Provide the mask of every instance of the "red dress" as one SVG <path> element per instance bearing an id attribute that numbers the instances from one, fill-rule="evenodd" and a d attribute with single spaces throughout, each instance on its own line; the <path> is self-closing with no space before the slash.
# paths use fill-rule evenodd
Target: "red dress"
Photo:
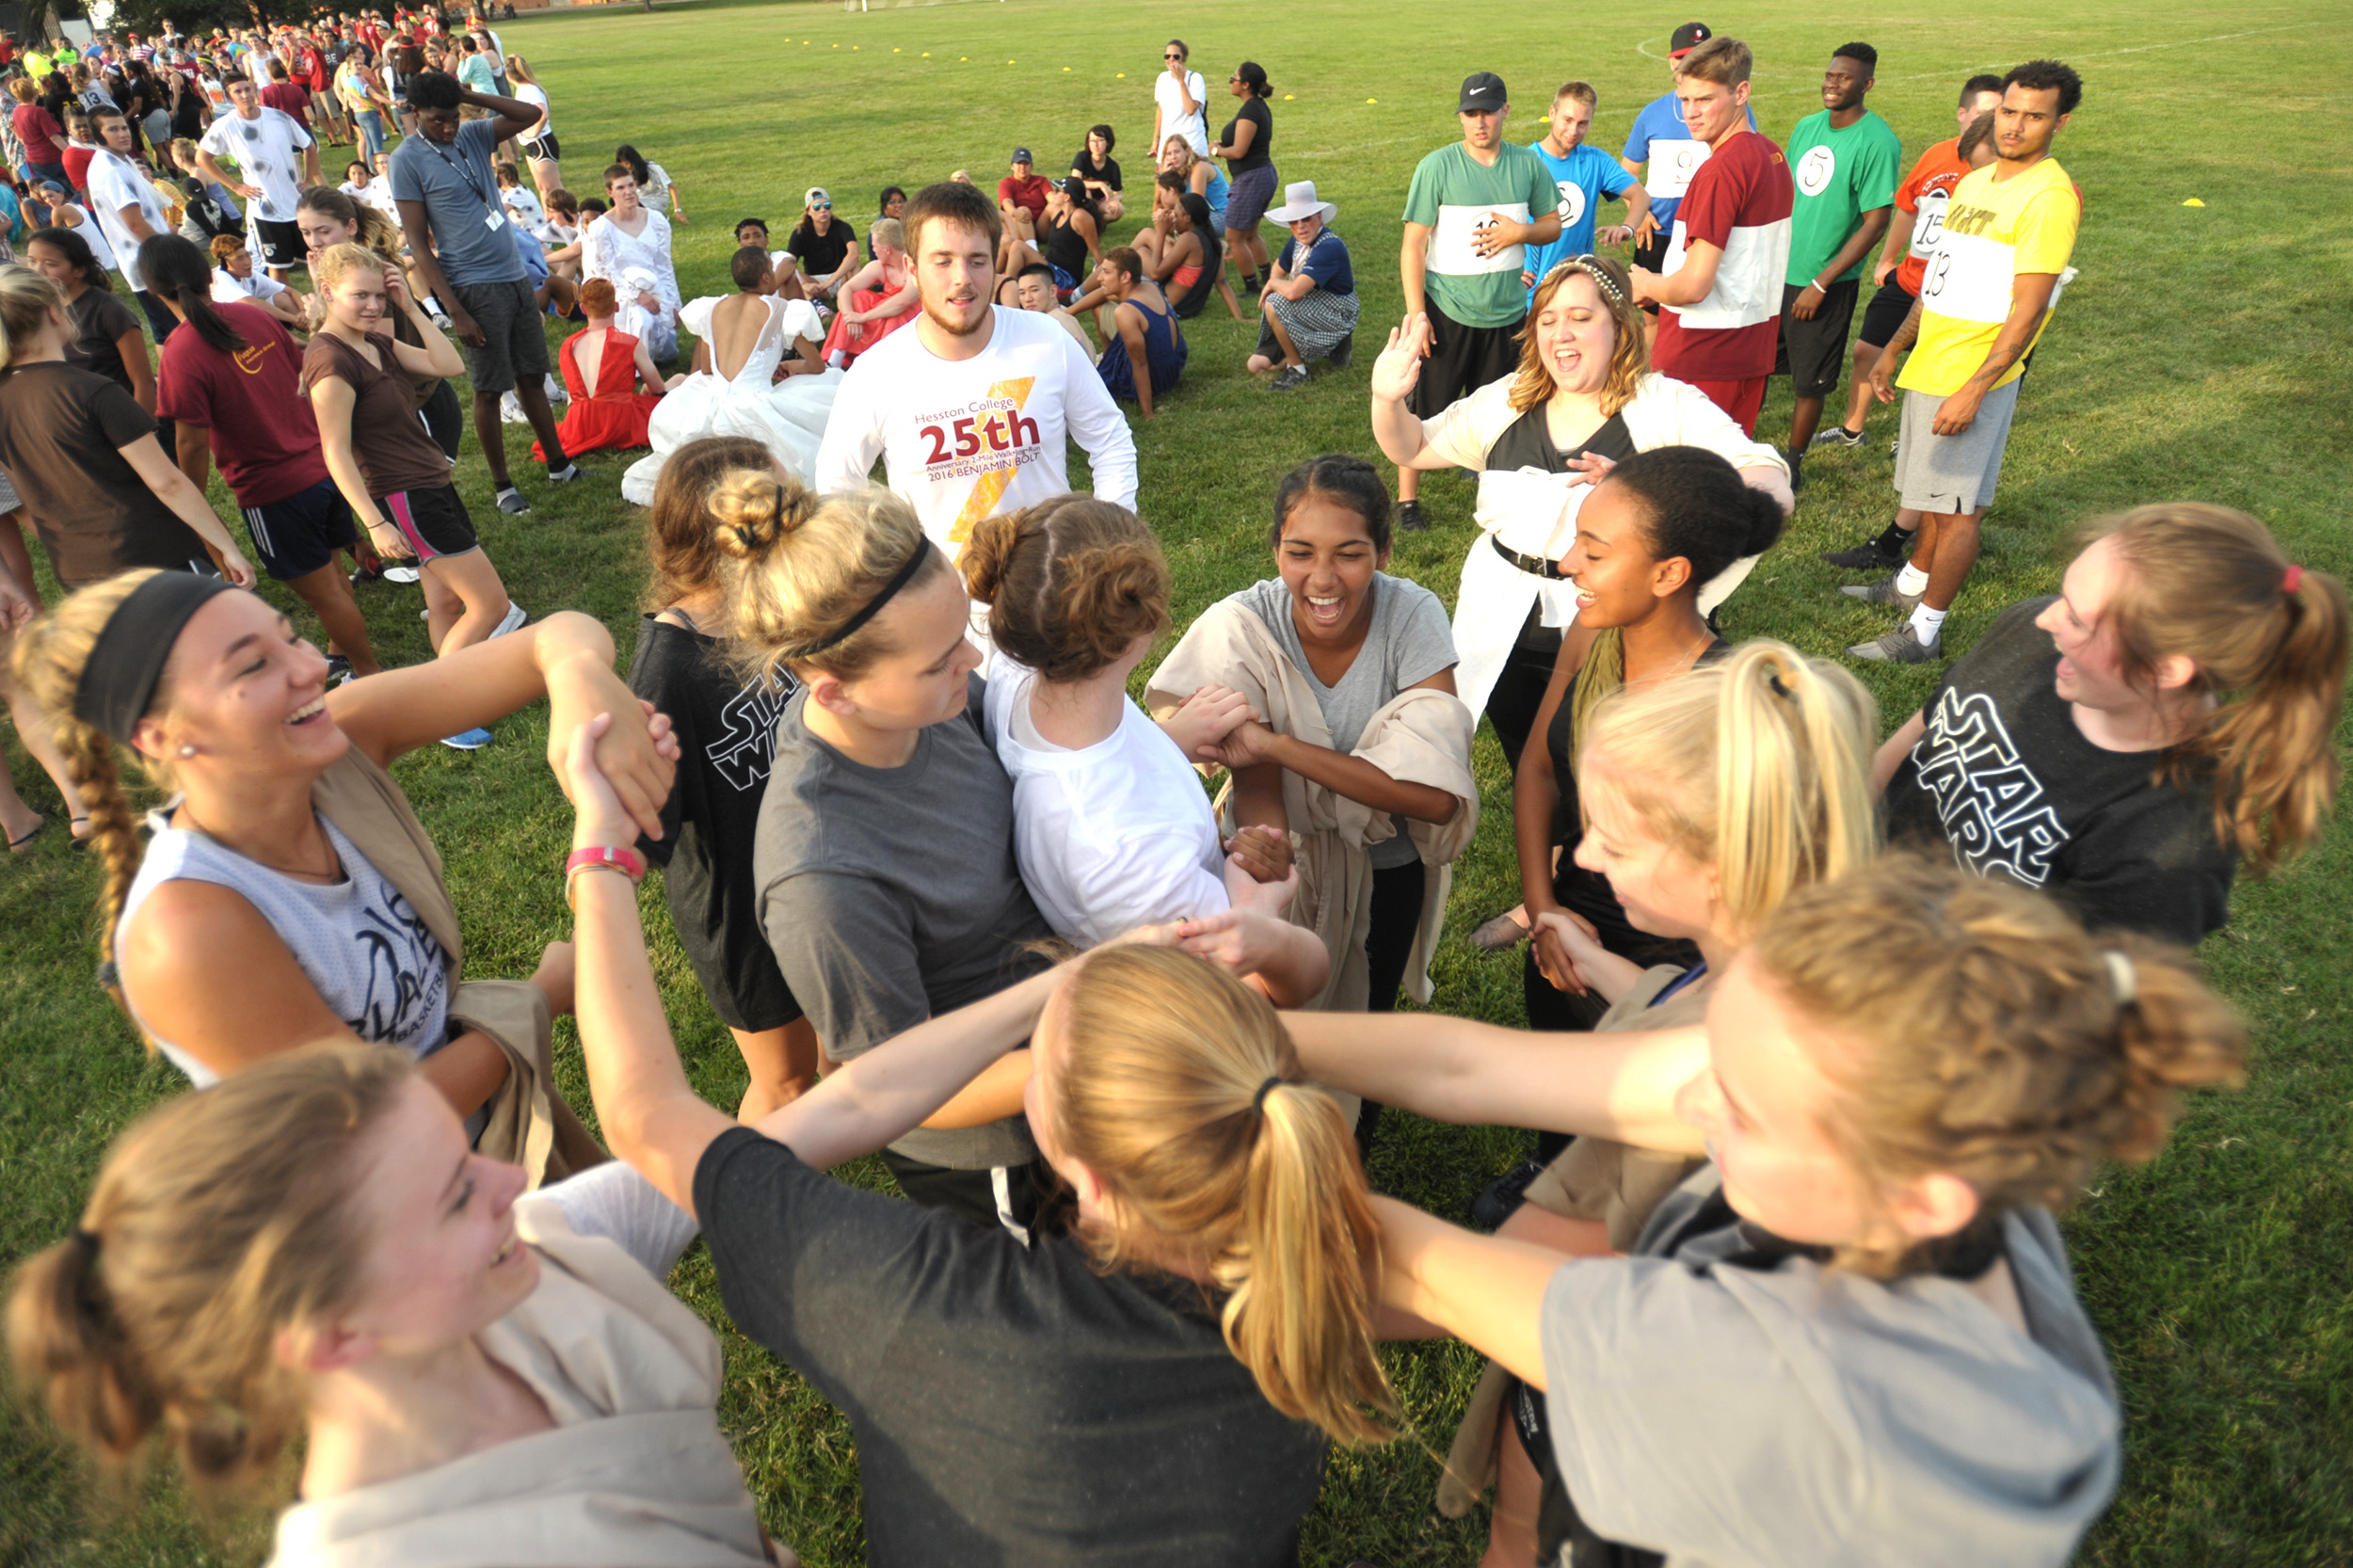
<path id="1" fill-rule="evenodd" d="M 850 311 L 871 311 L 893 296 L 901 290 L 888 288 L 881 290 L 853 290 L 847 310 L 837 314 L 823 346 L 822 354 L 829 363 L 838 351 L 843 356 L 840 362 L 844 367 L 895 330 L 915 321 L 922 312 L 920 301 L 910 302 L 907 308 L 896 315 L 853 324 L 847 318 Z"/>
<path id="2" fill-rule="evenodd" d="M 559 356 L 561 372 L 571 399 L 558 426 L 558 435 L 568 456 L 598 449 L 648 447 L 648 420 L 661 399 L 660 394 L 637 392 L 633 359 L 638 338 L 607 328 L 597 380 L 597 392 L 589 396 L 574 353 L 582 333 L 565 340 Z M 539 442 L 534 441 L 533 456 L 544 461 Z"/>

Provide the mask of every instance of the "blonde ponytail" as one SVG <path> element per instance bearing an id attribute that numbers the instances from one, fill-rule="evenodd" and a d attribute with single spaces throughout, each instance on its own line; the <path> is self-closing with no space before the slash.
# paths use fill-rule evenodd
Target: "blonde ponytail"
<path id="1" fill-rule="evenodd" d="M 1743 645 L 1726 659 L 1604 701 L 1582 731 L 1577 763 L 1580 781 L 1590 768 L 1605 772 L 1617 794 L 1652 834 L 1695 865 L 1714 868 L 1725 914 L 1739 931 L 1751 931 L 1799 888 L 1833 879 L 1870 860 L 1878 843 L 1869 770 L 1878 734 L 1877 705 L 1853 676 L 1833 663 L 1806 658 L 1785 644 L 1761 639 Z"/>
<path id="2" fill-rule="evenodd" d="M 12 366 L 20 356 L 28 350 L 53 312 L 65 309 L 64 296 L 56 283 L 40 273 L 22 264 L 0 264 L 0 367 Z"/>
<path id="3" fill-rule="evenodd" d="M 1101 950 L 1083 959 L 1061 994 L 1062 1053 L 1051 1075 L 1051 1118 L 1063 1148 L 1103 1181 L 1118 1224 L 1087 1239 L 1106 1264 L 1174 1256 L 1202 1258 L 1226 1297 L 1221 1313 L 1225 1342 L 1273 1407 L 1353 1446 L 1388 1438 L 1398 1408 L 1375 1352 L 1368 1273 L 1379 1235 L 1351 1130 L 1331 1097 L 1303 1080 L 1295 1050 L 1267 1000 L 1225 973 L 1170 948 L 1125 947 Z"/>

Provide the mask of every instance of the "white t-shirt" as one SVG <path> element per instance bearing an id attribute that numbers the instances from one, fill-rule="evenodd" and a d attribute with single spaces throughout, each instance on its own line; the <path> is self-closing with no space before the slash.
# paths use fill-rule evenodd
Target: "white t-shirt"
<path id="1" fill-rule="evenodd" d="M 1155 97 L 1160 112 L 1159 142 L 1149 150 L 1151 163 L 1157 165 L 1161 147 L 1170 136 L 1182 134 L 1196 155 L 1207 156 L 1209 152 L 1205 120 L 1206 99 L 1202 75 L 1189 69 L 1185 72 L 1185 88 L 1195 106 L 1189 115 L 1184 111 L 1176 81 L 1163 70 L 1156 78 Z"/>
<path id="2" fill-rule="evenodd" d="M 295 222 L 298 209 L 301 152 L 312 146 L 312 136 L 296 120 L 264 104 L 251 120 L 232 111 L 212 122 L 199 145 L 216 159 L 227 158 L 237 164 L 242 183 L 262 186 L 264 194 L 251 208 L 248 215 L 271 222 Z"/>
<path id="3" fill-rule="evenodd" d="M 136 292 L 145 288 L 135 259 L 140 243 L 119 216 L 123 208 L 136 206 L 152 234 L 175 232 L 163 200 L 136 165 L 110 150 L 102 150 L 89 161 L 88 178 L 92 215 L 130 288 Z"/>
<path id="4" fill-rule="evenodd" d="M 1038 908 L 1056 934 L 1086 949 L 1140 925 L 1215 914 L 1228 907 L 1224 855 L 1209 798 L 1176 745 L 1131 699 L 1124 703 L 1120 726 L 1105 740 L 1078 750 L 1056 746 L 1037 733 L 1029 714 L 1036 673 L 996 652 L 986 667 L 985 718 L 1000 762 L 1014 782 L 1015 847 L 1022 879 Z"/>
<path id="5" fill-rule="evenodd" d="M 224 268 L 215 268 L 212 274 L 211 298 L 216 302 L 239 303 L 249 302 L 265 305 L 273 297 L 287 291 L 287 286 L 268 278 L 258 267 L 248 279 L 239 280 Z"/>
<path id="6" fill-rule="evenodd" d="M 981 517 L 1021 509 L 1069 490 L 1064 441 L 1074 439 L 1089 455 L 1095 496 L 1132 510 L 1137 491 L 1137 457 L 1128 426 L 1088 356 L 1056 322 L 1041 314 L 993 305 L 994 326 L 987 348 L 972 359 L 953 362 L 937 358 L 922 344 L 920 328 L 893 333 L 857 359 L 839 386 L 815 466 L 819 491 L 862 488 L 878 456 L 886 460 L 888 488 L 911 502 L 930 537 L 953 558 Z"/>
<path id="7" fill-rule="evenodd" d="M 502 203 L 514 222 L 525 232 L 542 238 L 547 220 L 545 210 L 534 193 L 525 187 L 520 185 L 502 189 L 500 195 Z"/>
<path id="8" fill-rule="evenodd" d="M 548 97 L 543 89 L 533 84 L 517 82 L 511 84 L 511 95 L 519 101 L 536 105 L 540 111 L 539 122 L 526 133 L 522 139 L 536 139 L 552 132 L 552 128 Z"/>

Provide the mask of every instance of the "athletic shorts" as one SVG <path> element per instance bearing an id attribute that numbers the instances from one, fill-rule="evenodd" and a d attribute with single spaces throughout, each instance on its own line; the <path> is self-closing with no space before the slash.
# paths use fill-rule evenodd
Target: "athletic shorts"
<path id="1" fill-rule="evenodd" d="M 1957 436 L 1937 436 L 1931 426 L 1945 396 L 1913 391 L 1904 392 L 1894 482 L 1901 506 L 1938 516 L 1980 511 L 1993 500 L 2021 384 L 2015 380 L 1986 394 L 1969 429 Z"/>
<path id="2" fill-rule="evenodd" d="M 461 555 L 481 548 L 469 515 L 454 485 L 428 489 L 413 489 L 377 498 L 376 506 L 409 544 L 420 566 L 440 557 Z"/>
<path id="3" fill-rule="evenodd" d="M 521 141 L 518 145 L 527 160 L 554 162 L 560 160 L 560 148 L 557 136 L 552 131 L 539 137 Z"/>
<path id="4" fill-rule="evenodd" d="M 257 248 L 266 266 L 277 268 L 304 265 L 307 258 L 307 248 L 297 222 L 270 220 L 252 215 L 249 224 L 259 243 Z"/>
<path id="5" fill-rule="evenodd" d="M 1425 308 L 1433 331 L 1432 344 L 1408 404 L 1417 415 L 1424 419 L 1434 418 L 1460 398 L 1494 381 L 1516 373 L 1523 353 L 1517 338 L 1524 322 L 1491 328 L 1469 327 L 1454 321 L 1440 309 L 1433 297 L 1425 296 Z"/>
<path id="6" fill-rule="evenodd" d="M 1858 341 L 1877 348 L 1885 348 L 1909 314 L 1916 296 L 1901 287 L 1891 273 L 1889 280 L 1878 288 L 1865 307 Z"/>
<path id="7" fill-rule="evenodd" d="M 331 477 L 288 497 L 262 505 L 241 507 L 261 565 L 271 578 L 284 583 L 299 579 L 332 563 L 338 550 L 355 546 L 359 536 L 351 509 Z"/>
<path id="8" fill-rule="evenodd" d="M 1042 1159 L 1028 1164 L 965 1170 L 934 1165 L 911 1160 L 888 1147 L 880 1152 L 883 1161 L 910 1199 L 920 1205 L 948 1211 L 977 1226 L 1000 1226 L 1027 1241 L 1042 1204 L 1057 1178 Z"/>
<path id="9" fill-rule="evenodd" d="M 1230 177 L 1225 225 L 1228 231 L 1244 232 L 1253 230 L 1258 225 L 1277 187 L 1278 175 L 1276 167 L 1271 164 Z"/>
<path id="10" fill-rule="evenodd" d="M 550 373 L 551 365 L 539 308 L 528 280 L 488 283 L 451 283 L 450 290 L 456 302 L 487 335 L 483 345 L 463 344 L 474 394 L 498 394 L 513 389 L 520 377 L 537 378 Z"/>
<path id="11" fill-rule="evenodd" d="M 1801 321 L 1790 313 L 1793 304 L 1807 285 L 1785 285 L 1774 375 L 1789 375 L 1797 397 L 1825 397 L 1838 387 L 1847 352 L 1848 336 L 1859 293 L 1859 279 L 1834 282 L 1825 291 L 1821 306 L 1811 319 Z"/>
<path id="12" fill-rule="evenodd" d="M 1651 238 L 1635 247 L 1630 265 L 1662 273 L 1671 240 L 1672 222 L 1658 229 Z M 1645 302 L 1639 307 L 1646 313 L 1656 318 L 1659 308 L 1656 302 Z"/>

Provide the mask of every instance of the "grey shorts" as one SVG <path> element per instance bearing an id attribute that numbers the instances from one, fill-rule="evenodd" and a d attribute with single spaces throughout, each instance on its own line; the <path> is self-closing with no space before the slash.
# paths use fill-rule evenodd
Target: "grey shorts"
<path id="1" fill-rule="evenodd" d="M 1931 427 L 1945 396 L 1906 391 L 1901 414 L 1900 445 L 1893 477 L 1901 506 L 1938 516 L 1979 511 L 1989 506 L 1993 499 L 2021 383 L 2013 381 L 1986 394 L 1969 429 L 1957 436 L 1938 436 Z"/>
<path id="2" fill-rule="evenodd" d="M 485 333 L 487 342 L 479 346 L 462 343 L 474 393 L 497 394 L 514 389 L 521 376 L 537 377 L 549 375 L 551 365 L 541 316 L 530 281 L 520 279 L 506 282 L 449 285 L 456 302 Z"/>

